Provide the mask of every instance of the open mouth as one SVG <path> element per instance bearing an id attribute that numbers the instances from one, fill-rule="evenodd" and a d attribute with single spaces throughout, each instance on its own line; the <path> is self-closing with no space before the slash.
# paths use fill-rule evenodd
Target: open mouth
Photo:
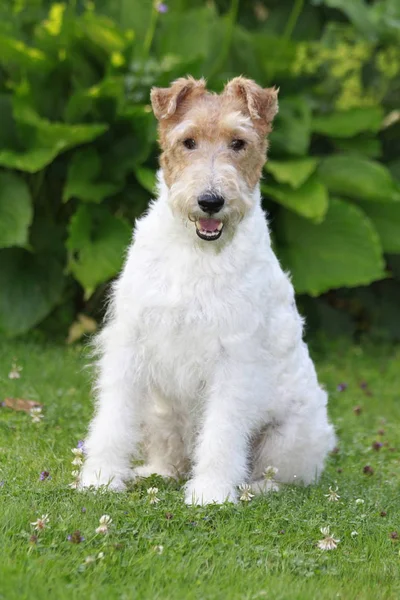
<path id="1" fill-rule="evenodd" d="M 209 218 L 201 218 L 195 222 L 196 228 L 196 232 L 199 237 L 204 240 L 211 241 L 218 239 L 221 235 L 224 225 L 220 220 Z"/>

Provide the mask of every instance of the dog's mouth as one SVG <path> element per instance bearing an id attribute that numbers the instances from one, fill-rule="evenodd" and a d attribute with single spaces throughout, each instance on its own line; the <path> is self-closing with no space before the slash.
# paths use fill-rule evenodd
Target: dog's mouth
<path id="1" fill-rule="evenodd" d="M 201 218 L 195 221 L 196 229 L 196 233 L 201 239 L 209 241 L 213 241 L 217 239 L 221 236 L 224 225 L 221 220 L 210 218 Z"/>

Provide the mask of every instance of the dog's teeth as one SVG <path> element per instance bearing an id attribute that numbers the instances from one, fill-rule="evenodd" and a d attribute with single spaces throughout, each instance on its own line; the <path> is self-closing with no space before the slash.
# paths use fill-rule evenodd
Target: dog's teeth
<path id="1" fill-rule="evenodd" d="M 224 223 L 220 222 L 217 228 L 218 231 L 221 231 L 223 226 L 223 224 Z"/>

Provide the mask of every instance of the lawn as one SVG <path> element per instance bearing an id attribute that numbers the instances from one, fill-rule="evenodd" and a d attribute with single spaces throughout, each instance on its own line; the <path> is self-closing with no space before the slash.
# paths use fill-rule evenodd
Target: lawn
<path id="1" fill-rule="evenodd" d="M 373 345 L 351 346 L 346 342 L 316 344 L 313 352 L 321 381 L 330 392 L 330 413 L 339 434 L 339 450 L 330 457 L 320 484 L 307 488 L 286 487 L 282 492 L 235 506 L 185 508 L 178 483 L 152 478 L 135 485 L 128 494 L 78 492 L 70 489 L 73 449 L 84 435 L 91 412 L 89 373 L 85 368 L 85 350 L 81 347 L 65 347 L 29 341 L 0 341 L 0 400 L 10 397 L 35 400 L 43 403 L 43 418 L 36 424 L 28 413 L 0 407 L 0 598 L 5 600 L 39 598 L 92 600 L 137 599 L 244 599 L 269 598 L 275 600 L 345 599 L 400 599 L 400 454 L 400 348 Z M 329 526 L 339 542 L 335 550 L 323 551 L 316 544 L 324 537 L 319 528 Z M 113 518 L 107 535 L 95 532 L 103 513 Z M 33 521 L 48 513 L 49 525 L 35 536 Z M 151 504 L 146 490 L 151 486 L 158 487 L 159 503 Z M 22 368 L 19 378 L 9 379 L 13 361 Z M 329 501 L 329 486 L 336 490 L 341 499 Z M 50 475 L 41 481 L 43 471 Z"/>

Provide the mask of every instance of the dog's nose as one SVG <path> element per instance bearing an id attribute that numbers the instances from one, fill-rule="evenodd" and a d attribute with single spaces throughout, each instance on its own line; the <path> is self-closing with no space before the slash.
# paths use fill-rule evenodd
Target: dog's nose
<path id="1" fill-rule="evenodd" d="M 223 197 L 215 193 L 211 192 L 207 192 L 203 194 L 198 198 L 198 204 L 203 211 L 211 214 L 219 211 L 223 206 L 225 201 Z"/>

